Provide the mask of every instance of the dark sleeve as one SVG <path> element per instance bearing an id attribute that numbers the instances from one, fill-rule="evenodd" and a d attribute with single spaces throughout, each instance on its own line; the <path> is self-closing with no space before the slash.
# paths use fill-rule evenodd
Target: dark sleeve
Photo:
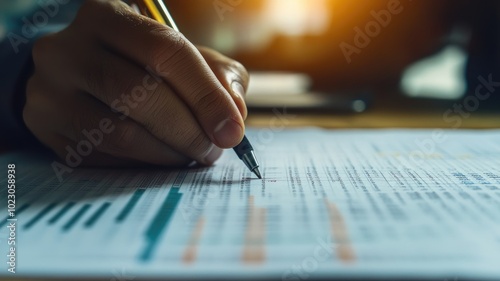
<path id="1" fill-rule="evenodd" d="M 33 137 L 22 121 L 22 110 L 25 100 L 25 85 L 32 72 L 32 64 L 31 52 L 34 40 L 30 40 L 21 45 L 19 45 L 16 52 L 11 41 L 14 37 L 13 33 L 9 33 L 7 38 L 0 43 L 0 59 L 1 63 L 0 68 L 0 127 L 2 143 L 12 145 L 26 145 L 34 142 Z"/>
<path id="2" fill-rule="evenodd" d="M 33 72 L 32 49 L 35 41 L 42 36 L 49 33 L 56 32 L 66 27 L 73 18 L 80 5 L 80 1 L 74 1 L 62 6 L 58 7 L 58 13 L 52 17 L 48 14 L 49 21 L 48 24 L 33 31 L 27 27 L 25 18 L 29 22 L 32 16 L 26 16 L 19 20 L 18 28 L 7 31 L 6 35 L 0 43 L 0 133 L 0 144 L 11 146 L 25 146 L 39 143 L 23 123 L 22 112 L 25 102 L 25 97 L 26 83 Z M 38 13 L 49 13 L 40 6 L 34 11 L 33 15 Z"/>

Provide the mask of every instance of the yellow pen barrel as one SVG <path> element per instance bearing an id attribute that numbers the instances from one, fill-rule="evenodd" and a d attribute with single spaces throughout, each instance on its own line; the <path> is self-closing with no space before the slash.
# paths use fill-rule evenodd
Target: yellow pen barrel
<path id="1" fill-rule="evenodd" d="M 132 0 L 128 1 L 124 1 L 127 3 L 137 12 L 143 15 L 153 19 L 157 21 L 162 24 L 168 25 L 168 24 L 162 14 L 156 2 L 155 1 L 149 0 Z"/>

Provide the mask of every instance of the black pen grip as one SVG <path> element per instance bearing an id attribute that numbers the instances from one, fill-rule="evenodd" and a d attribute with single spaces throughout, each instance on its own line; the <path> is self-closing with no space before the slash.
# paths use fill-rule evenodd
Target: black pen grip
<path id="1" fill-rule="evenodd" d="M 245 135 L 241 142 L 237 146 L 233 148 L 236 153 L 240 159 L 247 153 L 248 153 L 254 150 L 252 146 L 248 140 L 246 136 Z"/>

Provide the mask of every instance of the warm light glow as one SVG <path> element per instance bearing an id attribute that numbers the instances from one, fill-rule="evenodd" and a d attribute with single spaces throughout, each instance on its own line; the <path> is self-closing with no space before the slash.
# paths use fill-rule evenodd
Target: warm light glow
<path id="1" fill-rule="evenodd" d="M 267 23 L 269 28 L 274 30 L 276 33 L 280 33 L 291 36 L 310 35 L 315 35 L 322 34 L 328 28 L 329 12 L 327 4 L 327 0 L 267 0 L 262 15 L 263 21 Z"/>
<path id="2" fill-rule="evenodd" d="M 323 37 L 331 27 L 333 0 L 266 0 L 264 1 L 246 1 L 240 6 L 234 10 L 232 17 L 227 20 L 218 22 L 213 35 L 213 41 L 210 45 L 216 49 L 230 55 L 237 50 L 240 51 L 258 52 L 267 48 L 278 38 L 286 38 L 288 47 L 285 51 L 292 52 L 291 56 L 297 57 L 293 47 L 298 45 L 308 43 L 302 39 L 306 37 Z M 259 3 L 259 5 L 254 6 L 255 3 Z"/>

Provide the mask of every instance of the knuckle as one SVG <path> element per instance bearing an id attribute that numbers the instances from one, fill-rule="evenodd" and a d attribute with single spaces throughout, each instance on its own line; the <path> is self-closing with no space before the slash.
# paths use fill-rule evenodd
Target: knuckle
<path id="1" fill-rule="evenodd" d="M 163 140 L 166 140 L 166 133 L 164 127 L 158 124 L 163 124 L 163 122 L 159 122 L 159 120 L 169 120 L 169 123 L 174 125 L 179 123 L 175 122 L 170 122 L 175 120 L 167 118 L 165 118 L 163 113 L 158 107 L 151 111 L 150 112 L 143 123 L 144 127 L 149 132 L 155 136 Z M 175 128 L 171 128 L 171 131 L 175 131 Z"/>
<path id="2" fill-rule="evenodd" d="M 116 126 L 113 132 L 106 137 L 104 139 L 102 147 L 103 152 L 109 152 L 116 155 L 116 154 L 121 155 L 129 151 L 134 148 L 139 131 L 138 128 L 129 122 L 120 122 L 114 126 Z"/>
<path id="3" fill-rule="evenodd" d="M 82 80 L 87 91 L 106 104 L 110 104 L 113 96 L 118 90 L 125 87 L 123 86 L 128 84 L 124 82 L 116 76 L 117 70 L 109 59 L 101 58 L 95 58 L 96 62 L 87 62 L 82 70 Z"/>
<path id="4" fill-rule="evenodd" d="M 215 116 L 220 113 L 222 109 L 226 108 L 224 100 L 220 94 L 224 89 L 222 85 L 217 87 L 210 90 L 205 91 L 201 91 L 195 96 L 194 109 L 197 112 L 202 112 L 210 116 Z"/>
<path id="5" fill-rule="evenodd" d="M 117 89 L 119 89 L 123 85 L 127 87 L 130 82 L 123 84 L 123 81 L 114 75 L 117 72 L 111 64 L 109 60 L 104 59 L 98 66 L 96 71 L 90 71 L 89 76 L 93 80 L 89 81 L 96 92 L 98 88 L 102 88 L 101 94 L 101 98 L 104 103 L 109 104 L 111 103 L 111 98 Z M 94 72 L 94 76 L 90 73 Z M 109 87 L 106 87 L 108 84 L 109 83 Z M 96 78 L 96 73 L 98 75 Z"/>
<path id="6" fill-rule="evenodd" d="M 162 100 L 159 95 L 152 95 L 156 97 L 149 100 L 146 105 L 142 108 L 145 113 L 147 112 L 143 125 L 145 129 L 165 143 L 171 143 L 177 148 L 185 154 L 196 155 L 203 152 L 211 143 L 198 126 L 191 126 L 186 124 L 185 115 L 176 113 L 177 111 L 171 110 L 173 104 L 169 104 L 168 100 Z M 164 127 L 166 123 L 168 127 Z"/>
<path id="7" fill-rule="evenodd" d="M 102 81 L 105 81 L 103 75 L 103 69 L 102 65 L 99 65 L 98 67 L 91 69 L 84 70 L 82 74 L 82 79 L 87 91 L 93 95 L 95 95 L 99 93 L 99 88 L 103 85 Z"/>
<path id="8" fill-rule="evenodd" d="M 185 145 L 185 149 L 186 149 L 191 152 L 192 155 L 203 156 L 203 154 L 207 152 L 211 147 L 211 143 L 207 136 L 200 130 L 200 131 L 193 132 L 195 131 L 187 131 L 186 134 L 188 135 L 186 139 Z"/>
<path id="9" fill-rule="evenodd" d="M 211 49 L 208 49 L 204 47 L 198 47 L 199 49 L 204 55 L 211 68 L 218 71 L 222 73 L 226 73 L 228 72 L 234 74 L 230 76 L 236 75 L 239 80 L 246 82 L 249 75 L 247 69 L 239 62 L 235 60 L 221 54 Z"/>
<path id="10" fill-rule="evenodd" d="M 112 59 L 107 59 L 104 57 L 96 57 L 94 62 L 87 64 L 82 72 L 83 82 L 87 91 L 94 96 L 107 105 L 111 105 L 118 100 L 123 99 L 123 97 L 129 97 L 133 96 L 135 91 L 140 91 L 145 90 L 135 76 L 131 75 L 128 79 L 118 74 L 123 72 L 117 63 Z"/>
<path id="11" fill-rule="evenodd" d="M 167 27 L 161 26 L 154 26 L 150 32 L 153 36 L 158 37 L 160 43 L 152 47 L 151 56 L 151 62 L 163 68 L 167 69 L 178 61 L 179 61 L 186 57 L 189 53 L 190 48 L 187 46 L 189 45 L 187 39 L 180 33 Z"/>
<path id="12" fill-rule="evenodd" d="M 156 134 L 159 134 L 157 127 L 158 120 L 171 120 L 176 117 L 172 114 L 168 114 L 169 110 L 168 111 L 168 106 L 165 101 L 161 101 L 161 95 L 156 92 L 150 96 L 146 101 L 145 99 L 143 106 L 141 107 L 144 112 L 147 116 L 147 122 L 146 127 Z"/>

